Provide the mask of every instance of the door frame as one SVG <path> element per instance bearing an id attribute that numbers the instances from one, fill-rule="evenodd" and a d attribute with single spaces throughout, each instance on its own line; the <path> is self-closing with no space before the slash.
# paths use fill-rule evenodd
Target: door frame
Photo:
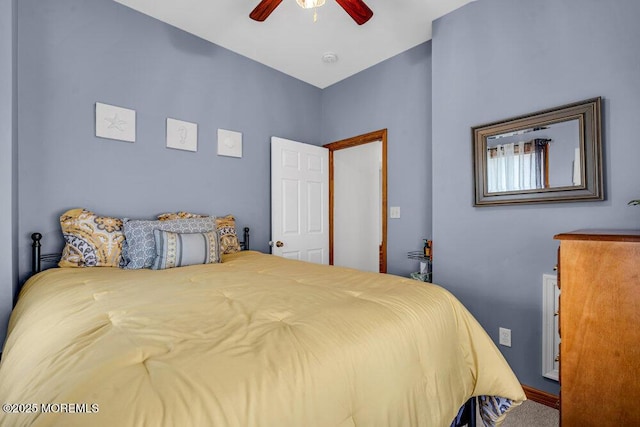
<path id="1" fill-rule="evenodd" d="M 343 149 L 374 142 L 381 141 L 382 157 L 382 182 L 381 209 L 382 231 L 382 241 L 380 246 L 379 267 L 379 273 L 386 273 L 387 269 L 387 128 L 365 134 L 333 142 L 322 146 L 329 150 L 329 264 L 333 266 L 334 218 L 334 152 Z"/>

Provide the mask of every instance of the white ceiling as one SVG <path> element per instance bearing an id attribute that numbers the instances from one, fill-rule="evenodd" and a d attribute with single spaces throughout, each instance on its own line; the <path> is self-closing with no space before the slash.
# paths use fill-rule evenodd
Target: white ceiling
<path id="1" fill-rule="evenodd" d="M 421 43 L 431 39 L 431 21 L 474 0 L 364 0 L 374 13 L 373 17 L 362 26 L 357 25 L 347 13 L 333 0 L 326 0 L 325 5 L 317 9 L 318 19 L 313 23 L 313 9 L 301 9 L 294 0 L 284 0 L 264 22 L 256 22 L 249 18 L 250 13 L 260 0 L 114 0 L 122 4 L 174 26 L 320 88 L 324 88 Z M 321 61 L 325 52 L 333 52 L 339 57 L 337 62 L 328 64 Z"/>

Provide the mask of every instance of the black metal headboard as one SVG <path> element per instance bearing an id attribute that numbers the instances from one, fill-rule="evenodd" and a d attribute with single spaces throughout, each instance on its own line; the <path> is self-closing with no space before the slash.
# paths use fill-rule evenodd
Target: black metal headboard
<path id="1" fill-rule="evenodd" d="M 242 250 L 250 250 L 250 228 L 248 227 L 244 227 L 243 232 L 243 241 L 239 242 L 241 246 Z"/>
<path id="2" fill-rule="evenodd" d="M 59 253 L 45 254 L 41 254 L 41 244 L 42 234 L 37 232 L 36 232 L 31 235 L 32 243 L 32 275 L 41 271 L 42 263 L 58 263 L 62 255 Z M 242 250 L 250 250 L 250 227 L 244 227 L 243 232 L 243 241 L 239 242 Z"/>
<path id="3" fill-rule="evenodd" d="M 32 243 L 32 275 L 37 273 L 41 271 L 41 266 L 43 262 L 48 263 L 56 263 L 60 260 L 61 254 L 57 253 L 47 254 L 41 254 L 41 245 L 40 241 L 42 237 L 41 233 L 36 232 L 31 235 Z"/>

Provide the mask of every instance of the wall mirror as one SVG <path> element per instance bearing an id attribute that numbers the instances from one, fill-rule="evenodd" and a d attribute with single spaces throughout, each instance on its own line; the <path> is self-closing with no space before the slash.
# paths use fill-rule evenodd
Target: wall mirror
<path id="1" fill-rule="evenodd" d="M 475 193 L 474 206 L 570 201 L 603 200 L 601 140 L 601 97 L 583 101 L 472 128 Z"/>

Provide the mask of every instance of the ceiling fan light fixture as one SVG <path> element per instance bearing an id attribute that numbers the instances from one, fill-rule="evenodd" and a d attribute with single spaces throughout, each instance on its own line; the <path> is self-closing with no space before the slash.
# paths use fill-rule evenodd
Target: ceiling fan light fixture
<path id="1" fill-rule="evenodd" d="M 301 7 L 305 9 L 316 8 L 324 5 L 325 4 L 325 0 L 296 0 L 297 4 Z"/>
<path id="2" fill-rule="evenodd" d="M 363 0 L 335 0 L 344 10 L 358 25 L 362 25 L 368 21 L 373 15 L 371 9 L 365 4 Z M 261 0 L 249 15 L 251 19 L 261 22 L 267 19 L 274 10 L 284 0 Z M 306 9 L 314 8 L 314 23 L 317 19 L 317 8 L 325 4 L 325 0 L 296 0 L 299 6 Z"/>

